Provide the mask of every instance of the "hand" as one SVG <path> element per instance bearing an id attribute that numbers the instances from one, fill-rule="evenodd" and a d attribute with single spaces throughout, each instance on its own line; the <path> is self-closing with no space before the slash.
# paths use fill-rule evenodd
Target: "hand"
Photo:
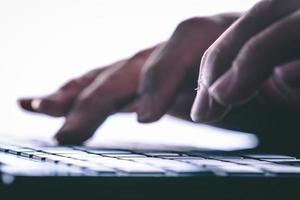
<path id="1" fill-rule="evenodd" d="M 24 109 L 34 112 L 41 113 L 53 116 L 64 116 L 66 120 L 63 126 L 56 135 L 56 139 L 62 144 L 79 144 L 91 137 L 96 129 L 104 122 L 107 117 L 117 112 L 139 112 L 139 121 L 144 122 L 150 122 L 159 119 L 163 114 L 168 113 L 182 118 L 189 119 L 189 111 L 194 98 L 198 68 L 203 53 L 211 44 L 238 16 L 234 14 L 230 15 L 222 15 L 205 18 L 193 18 L 180 23 L 171 38 L 167 42 L 146 50 L 140 52 L 132 57 L 103 68 L 99 68 L 69 82 L 53 94 L 42 98 L 32 98 L 19 100 L 21 105 Z"/>
<path id="2" fill-rule="evenodd" d="M 217 121 L 223 119 L 224 113 L 228 111 L 232 106 L 242 108 L 240 107 L 254 97 L 264 102 L 265 106 L 270 106 L 276 104 L 278 112 L 282 108 L 292 112 L 299 112 L 300 94 L 299 90 L 300 76 L 300 53 L 299 49 L 300 43 L 300 0 L 263 0 L 255 5 L 254 7 L 240 18 L 214 42 L 214 44 L 206 51 L 201 63 L 198 84 L 199 89 L 192 109 L 191 116 L 194 121 L 200 122 Z"/>
<path id="3" fill-rule="evenodd" d="M 33 112 L 46 114 L 52 116 L 58 117 L 65 116 L 65 123 L 55 136 L 58 142 L 62 144 L 79 144 L 91 137 L 96 129 L 103 123 L 108 116 L 120 111 L 128 111 L 133 110 L 136 105 L 135 100 L 137 96 L 138 77 L 142 66 L 155 47 L 140 52 L 131 58 L 117 62 L 108 66 L 95 69 L 80 77 L 74 79 L 68 82 L 56 92 L 46 97 L 21 99 L 19 102 L 22 107 L 27 110 Z"/>

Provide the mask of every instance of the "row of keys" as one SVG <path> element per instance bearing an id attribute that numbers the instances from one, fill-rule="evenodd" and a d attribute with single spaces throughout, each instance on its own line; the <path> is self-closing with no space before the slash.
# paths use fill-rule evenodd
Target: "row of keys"
<path id="1" fill-rule="evenodd" d="M 53 174 L 61 175 L 62 174 L 72 174 L 95 175 L 111 175 L 115 174 L 124 175 L 128 174 L 161 175 L 210 175 L 214 174 L 221 175 L 254 175 L 277 174 L 289 175 L 300 174 L 300 168 L 296 166 L 281 165 L 282 163 L 291 164 L 299 163 L 299 160 L 293 157 L 278 155 L 258 155 L 254 154 L 242 155 L 235 155 L 220 153 L 196 152 L 181 153 L 179 152 L 135 152 L 119 150 L 92 149 L 84 147 L 23 147 L 12 145 L 4 145 L 0 144 L 0 151 L 6 152 L 0 154 L 0 163 L 3 163 L 1 170 L 9 173 L 25 170 L 27 167 L 31 171 L 39 172 L 38 169 L 41 168 L 42 172 L 50 171 Z M 8 162 L 8 157 L 14 157 L 22 160 L 13 159 L 13 162 Z M 24 164 L 24 160 L 30 162 L 34 167 Z"/>

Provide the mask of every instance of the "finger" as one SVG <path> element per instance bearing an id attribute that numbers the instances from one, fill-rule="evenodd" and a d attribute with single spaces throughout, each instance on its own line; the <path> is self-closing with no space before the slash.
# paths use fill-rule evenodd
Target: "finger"
<path id="1" fill-rule="evenodd" d="M 64 116 L 68 113 L 72 106 L 74 101 L 79 93 L 87 86 L 100 74 L 108 67 L 104 67 L 97 69 L 93 70 L 78 78 L 76 78 L 68 82 L 58 90 L 52 94 L 45 97 L 37 98 L 31 98 L 19 99 L 19 103 L 23 109 L 33 112 L 41 113 L 53 116 Z M 114 64 L 109 67 L 113 67 L 118 64 Z"/>
<path id="2" fill-rule="evenodd" d="M 298 58 L 300 55 L 299 49 L 300 41 L 299 35 L 300 29 L 298 25 L 300 20 L 300 10 L 296 12 L 272 25 L 249 40 L 243 47 L 234 61 L 231 68 L 223 76 L 218 79 L 210 89 L 211 95 L 220 102 L 226 105 L 235 105 L 244 101 L 255 93 L 260 87 L 272 74 L 274 67 Z"/>
<path id="3" fill-rule="evenodd" d="M 74 106 L 67 116 L 63 126 L 56 135 L 58 142 L 62 144 L 80 144 L 92 136 L 95 131 L 105 120 L 108 116 L 122 109 L 127 105 L 133 102 L 136 97 L 138 81 L 141 67 L 148 56 L 153 49 L 149 49 L 138 54 L 123 64 L 118 66 L 118 68 L 109 68 L 99 76 L 87 87 L 79 95 Z"/>
<path id="4" fill-rule="evenodd" d="M 277 107 L 280 106 L 284 106 L 285 108 L 289 107 L 294 109 L 296 108 L 300 109 L 300 60 L 294 60 L 294 61 L 287 63 L 277 67 L 274 71 L 270 79 L 265 83 L 260 92 L 259 97 L 266 101 L 275 103 Z"/>
<path id="5" fill-rule="evenodd" d="M 153 53 L 144 67 L 141 78 L 139 92 L 140 98 L 140 102 L 138 114 L 138 121 L 144 123 L 156 121 L 166 113 L 174 101 L 177 92 L 182 87 L 183 83 L 192 81 L 186 79 L 189 73 L 199 74 L 197 72 L 196 66 L 200 63 L 201 55 L 210 44 L 222 33 L 225 28 L 224 24 L 221 25 L 212 19 L 206 18 L 194 18 L 183 22 L 178 27 L 168 42 L 162 47 Z M 209 29 L 210 35 L 206 34 Z M 194 85 L 190 87 L 196 87 Z"/>
<path id="6" fill-rule="evenodd" d="M 244 44 L 252 37 L 279 19 L 284 17 L 300 8 L 300 2 L 297 0 L 289 0 L 284 2 L 276 0 L 271 1 L 262 1 L 258 3 L 243 16 L 239 19 L 217 39 L 214 43 L 205 53 L 201 62 L 198 84 L 199 91 L 193 105 L 191 116 L 194 121 L 206 121 L 208 117 L 211 120 L 219 118 L 220 116 L 211 114 L 212 110 L 215 109 L 214 106 L 207 106 L 209 102 L 215 102 L 209 105 L 218 105 L 222 110 L 222 106 L 212 98 L 207 90 L 219 77 L 229 69 L 233 61 Z M 223 110 L 228 110 L 230 107 L 223 106 Z M 225 113 L 220 112 L 221 115 Z"/>
<path id="7" fill-rule="evenodd" d="M 139 102 L 137 98 L 136 100 L 135 100 L 128 105 L 127 105 L 118 112 L 127 113 L 137 112 L 139 107 Z"/>
<path id="8" fill-rule="evenodd" d="M 299 59 L 289 62 L 277 67 L 274 71 L 273 75 L 273 79 L 275 79 L 279 82 L 282 82 L 279 84 L 286 85 L 283 87 L 287 87 L 292 89 L 296 89 L 300 87 L 300 59 Z"/>
<path id="9" fill-rule="evenodd" d="M 191 121 L 189 113 L 190 111 L 191 106 L 193 102 L 194 97 L 195 98 L 194 90 L 192 87 L 188 89 L 183 91 L 180 91 L 180 94 L 176 96 L 174 103 L 172 105 L 168 111 L 168 113 L 167 114 L 184 120 Z"/>

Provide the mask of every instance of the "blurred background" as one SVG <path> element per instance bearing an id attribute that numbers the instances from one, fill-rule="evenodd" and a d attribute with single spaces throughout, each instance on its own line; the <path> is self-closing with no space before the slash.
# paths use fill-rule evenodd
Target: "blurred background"
<path id="1" fill-rule="evenodd" d="M 63 118 L 51 118 L 24 112 L 16 105 L 16 100 L 20 97 L 42 96 L 55 90 L 69 79 L 96 67 L 102 66 L 131 55 L 139 50 L 156 44 L 169 38 L 178 23 L 185 19 L 195 16 L 211 15 L 218 13 L 244 11 L 250 8 L 257 0 L 187 0 L 178 1 L 156 0 L 149 1 L 131 0 L 5 0 L 0 0 L 0 90 L 1 94 L 0 115 L 0 138 L 9 135 L 49 140 L 62 124 Z M 165 117 L 159 122 L 149 125 L 138 125 L 135 114 L 123 114 L 110 117 L 104 125 L 98 129 L 97 133 L 87 144 L 92 145 L 114 147 L 129 147 L 138 148 L 147 146 L 155 148 L 179 146 L 185 148 L 214 148 L 228 150 L 254 147 L 257 143 L 256 137 L 250 134 L 233 132 L 185 122 L 169 117 Z"/>

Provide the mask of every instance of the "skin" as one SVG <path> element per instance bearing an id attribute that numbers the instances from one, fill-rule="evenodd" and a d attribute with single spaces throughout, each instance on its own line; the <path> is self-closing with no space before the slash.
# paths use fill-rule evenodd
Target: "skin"
<path id="1" fill-rule="evenodd" d="M 224 110 L 244 103 L 251 98 L 256 95 L 266 82 L 270 81 L 270 85 L 274 85 L 283 98 L 292 106 L 298 107 L 299 97 L 295 90 L 295 82 L 299 81 L 299 60 L 300 55 L 298 47 L 300 43 L 298 35 L 300 31 L 297 25 L 300 20 L 300 2 L 295 0 L 289 0 L 284 2 L 276 0 L 266 0 L 260 2 L 244 15 L 213 43 L 206 52 L 201 63 L 198 84 L 200 89 L 198 92 L 191 115 L 194 121 L 208 121 L 217 119 L 219 114 L 215 110 L 221 109 L 214 105 L 223 105 Z M 209 101 L 213 101 L 212 105 L 207 107 L 204 106 Z"/>
<path id="2" fill-rule="evenodd" d="M 29 111 L 47 114 L 53 116 L 65 116 L 66 120 L 64 125 L 56 135 L 56 139 L 62 144 L 79 144 L 92 136 L 94 132 L 105 120 L 110 115 L 119 112 L 136 112 L 140 123 L 147 123 L 159 120 L 163 115 L 168 114 L 185 119 L 231 129 L 256 133 L 261 136 L 262 142 L 267 149 L 285 149 L 294 150 L 297 146 L 299 128 L 297 118 L 299 111 L 299 87 L 300 77 L 299 62 L 300 30 L 299 26 L 300 16 L 300 2 L 296 0 L 262 0 L 246 13 L 242 14 L 231 14 L 189 19 L 179 24 L 177 28 L 169 40 L 154 47 L 141 51 L 132 57 L 103 68 L 97 69 L 68 83 L 49 97 L 20 99 L 21 106 Z"/>
<path id="3" fill-rule="evenodd" d="M 118 112 L 138 112 L 138 121 L 146 123 L 155 121 L 167 113 L 180 118 L 190 120 L 189 114 L 192 103 L 194 99 L 200 60 L 202 55 L 205 51 L 216 39 L 221 34 L 238 18 L 238 14 L 228 14 L 202 18 L 195 18 L 189 19 L 179 24 L 174 33 L 169 40 L 165 42 L 139 52 L 131 57 L 117 62 L 108 66 L 96 69 L 80 77 L 74 79 L 68 82 L 57 91 L 50 95 L 45 97 L 20 99 L 19 102 L 22 107 L 28 111 L 45 114 L 57 117 L 65 116 L 65 123 L 58 132 L 55 137 L 60 144 L 80 144 L 91 137 L 97 128 L 111 115 Z M 168 79 L 165 78 L 165 74 L 168 74 Z"/>
<path id="4" fill-rule="evenodd" d="M 298 149 L 299 133 L 299 127 L 298 123 L 300 95 L 299 91 L 300 71 L 300 53 L 299 49 L 300 41 L 299 35 L 300 31 L 299 25 L 300 19 L 300 2 L 296 0 L 281 1 L 277 0 L 265 0 L 260 2 L 242 16 L 219 37 L 206 51 L 201 62 L 198 83 L 199 89 L 192 108 L 191 115 L 194 122 L 221 122 L 225 128 L 235 126 L 234 129 L 250 131 L 260 134 L 263 144 L 274 149 L 285 149 L 290 152 Z M 232 109 L 228 116 L 224 118 L 221 114 L 227 112 Z"/>

